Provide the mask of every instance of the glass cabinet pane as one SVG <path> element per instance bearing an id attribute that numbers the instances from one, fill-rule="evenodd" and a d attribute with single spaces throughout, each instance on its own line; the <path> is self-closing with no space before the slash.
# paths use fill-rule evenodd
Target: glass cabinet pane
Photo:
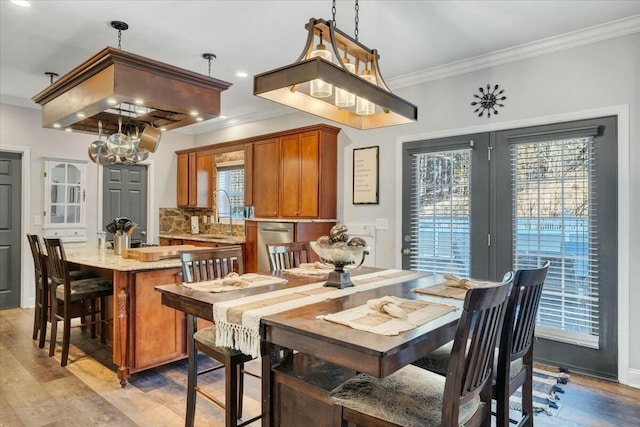
<path id="1" fill-rule="evenodd" d="M 67 203 L 79 204 L 81 200 L 80 199 L 80 187 L 79 185 L 75 186 L 69 186 L 68 189 L 68 198 Z"/>
<path id="2" fill-rule="evenodd" d="M 65 216 L 64 213 L 64 205 L 51 205 L 50 212 L 51 210 L 50 222 L 54 224 L 60 224 L 64 223 Z"/>
<path id="3" fill-rule="evenodd" d="M 68 206 L 67 211 L 67 215 L 66 222 L 69 223 L 79 223 L 80 221 L 80 207 L 79 205 L 77 206 Z"/>
<path id="4" fill-rule="evenodd" d="M 70 164 L 68 166 L 68 176 L 67 183 L 71 184 L 75 184 L 79 185 L 81 182 L 81 173 L 78 167 Z"/>
<path id="5" fill-rule="evenodd" d="M 64 203 L 65 201 L 65 185 L 57 184 L 52 184 L 51 187 L 51 202 L 52 204 L 57 203 Z"/>

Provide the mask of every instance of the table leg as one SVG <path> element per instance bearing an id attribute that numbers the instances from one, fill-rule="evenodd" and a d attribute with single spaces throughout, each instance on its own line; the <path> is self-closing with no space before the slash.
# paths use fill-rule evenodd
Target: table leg
<path id="1" fill-rule="evenodd" d="M 195 341 L 193 337 L 196 330 L 197 318 L 193 315 L 187 313 L 187 335 L 188 367 L 187 401 L 185 423 L 185 427 L 193 427 L 195 415 L 195 407 L 196 393 L 195 389 L 197 382 L 197 367 Z"/>
<path id="2" fill-rule="evenodd" d="M 273 407 L 273 400 L 274 392 L 273 388 L 274 384 L 273 377 L 273 368 L 281 363 L 281 350 L 280 346 L 275 345 L 267 341 L 262 341 L 262 347 L 262 426 L 271 426 L 274 424 Z"/>
<path id="3" fill-rule="evenodd" d="M 128 353 L 129 355 L 129 340 L 128 333 L 129 329 L 128 320 L 129 297 L 126 288 L 121 288 L 118 293 L 117 297 L 118 315 L 119 344 L 120 350 L 120 365 L 118 369 L 117 375 L 121 385 L 124 388 L 130 375 L 128 366 L 129 362 Z"/>

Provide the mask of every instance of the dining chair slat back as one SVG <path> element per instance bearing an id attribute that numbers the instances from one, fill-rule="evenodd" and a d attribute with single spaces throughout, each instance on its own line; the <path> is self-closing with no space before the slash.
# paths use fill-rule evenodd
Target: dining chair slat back
<path id="1" fill-rule="evenodd" d="M 186 283 L 206 281 L 224 277 L 230 273 L 235 272 L 239 274 L 244 274 L 244 262 L 242 250 L 241 246 L 229 246 L 212 249 L 201 249 L 190 251 L 184 251 L 180 253 L 183 275 L 183 279 Z"/>
<path id="2" fill-rule="evenodd" d="M 269 255 L 270 270 L 273 271 L 288 269 L 297 267 L 302 263 L 309 263 L 314 261 L 313 256 L 313 252 L 309 242 L 289 242 L 291 243 L 265 244 Z"/>

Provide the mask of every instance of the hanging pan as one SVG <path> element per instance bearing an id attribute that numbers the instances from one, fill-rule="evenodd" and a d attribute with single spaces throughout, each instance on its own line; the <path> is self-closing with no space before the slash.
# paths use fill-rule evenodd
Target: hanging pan
<path id="1" fill-rule="evenodd" d="M 94 163 L 102 165 L 107 165 L 116 162 L 116 156 L 110 152 L 108 147 L 107 142 L 102 140 L 102 124 L 99 120 L 98 125 L 99 131 L 98 140 L 93 141 L 89 146 L 88 151 L 89 157 Z"/>
<path id="2" fill-rule="evenodd" d="M 130 153 L 133 149 L 133 145 L 130 137 L 122 133 L 121 129 L 122 125 L 122 119 L 120 116 L 118 119 L 118 132 L 110 135 L 107 141 L 109 151 L 116 156 L 125 156 Z"/>
<path id="3" fill-rule="evenodd" d="M 155 128 L 151 125 L 146 125 L 140 137 L 139 143 L 139 147 L 143 149 L 148 150 L 148 152 L 155 153 L 159 145 L 162 134 L 159 129 Z"/>

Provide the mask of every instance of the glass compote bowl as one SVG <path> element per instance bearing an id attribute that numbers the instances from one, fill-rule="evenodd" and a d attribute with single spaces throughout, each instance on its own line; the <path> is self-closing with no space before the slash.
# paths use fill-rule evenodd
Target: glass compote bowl
<path id="1" fill-rule="evenodd" d="M 356 246 L 340 246 L 321 244 L 314 242 L 310 242 L 312 248 L 323 262 L 335 266 L 334 271 L 330 272 L 328 279 L 324 286 L 336 287 L 341 289 L 354 285 L 351 281 L 349 272 L 344 269 L 345 266 L 358 263 L 356 268 L 361 266 L 364 261 L 365 257 L 368 253 L 368 247 Z"/>

